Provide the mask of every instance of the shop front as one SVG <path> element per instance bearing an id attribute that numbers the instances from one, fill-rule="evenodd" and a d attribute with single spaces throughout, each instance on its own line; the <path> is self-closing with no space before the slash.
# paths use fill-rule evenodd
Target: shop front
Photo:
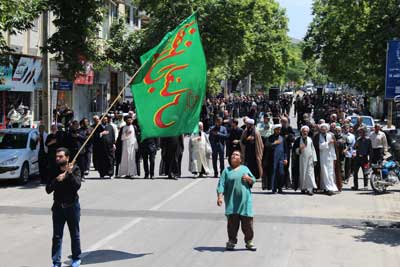
<path id="1" fill-rule="evenodd" d="M 39 81 L 42 68 L 42 63 L 40 58 L 21 55 L 14 55 L 10 57 L 10 64 L 7 66 L 0 66 L 0 128 L 5 128 L 12 125 L 15 127 L 32 127 L 38 115 L 37 106 L 35 106 L 35 89 L 40 88 L 40 82 Z"/>

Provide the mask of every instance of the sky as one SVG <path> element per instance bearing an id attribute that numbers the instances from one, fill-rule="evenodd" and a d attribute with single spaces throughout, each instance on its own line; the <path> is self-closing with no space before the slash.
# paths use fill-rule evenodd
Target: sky
<path id="1" fill-rule="evenodd" d="M 309 24 L 312 20 L 311 9 L 312 11 L 312 4 L 313 0 L 277 0 L 283 8 L 286 8 L 287 15 L 289 19 L 289 36 L 298 39 L 304 39 Z"/>

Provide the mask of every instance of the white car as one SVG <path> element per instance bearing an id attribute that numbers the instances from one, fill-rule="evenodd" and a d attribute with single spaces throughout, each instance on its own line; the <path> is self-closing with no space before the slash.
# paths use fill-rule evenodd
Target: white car
<path id="1" fill-rule="evenodd" d="M 372 131 L 375 126 L 375 122 L 373 118 L 370 116 L 362 116 L 361 115 L 363 124 L 365 124 L 368 130 L 368 133 Z M 357 124 L 358 118 L 360 116 L 354 115 L 353 116 L 349 116 L 348 118 L 353 126 L 356 124 Z"/>
<path id="2" fill-rule="evenodd" d="M 14 128 L 12 129 L 8 129 L 0 130 L 0 179 L 18 179 L 20 183 L 27 183 L 30 176 L 38 174 L 39 170 L 39 164 L 38 160 L 39 148 L 38 143 L 39 133 L 37 129 L 27 128 Z"/>

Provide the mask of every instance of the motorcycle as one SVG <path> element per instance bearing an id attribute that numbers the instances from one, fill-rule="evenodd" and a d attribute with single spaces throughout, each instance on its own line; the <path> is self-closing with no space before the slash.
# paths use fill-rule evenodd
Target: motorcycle
<path id="1" fill-rule="evenodd" d="M 371 186 L 373 190 L 376 194 L 380 194 L 385 193 L 388 187 L 393 186 L 400 183 L 400 163 L 390 158 L 382 163 L 378 164 L 371 164 L 370 173 L 370 180 Z"/>

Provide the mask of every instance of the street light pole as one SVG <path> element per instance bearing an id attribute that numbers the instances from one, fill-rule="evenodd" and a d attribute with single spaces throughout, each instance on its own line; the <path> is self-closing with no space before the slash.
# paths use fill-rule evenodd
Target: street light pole
<path id="1" fill-rule="evenodd" d="M 43 86 L 42 91 L 42 122 L 45 126 L 45 127 L 49 132 L 52 121 L 51 118 L 52 113 L 51 110 L 51 92 L 50 79 L 49 62 L 48 51 L 42 51 L 42 82 Z M 48 30 L 49 12 L 45 10 L 42 15 L 42 46 L 46 45 L 48 38 Z"/>

